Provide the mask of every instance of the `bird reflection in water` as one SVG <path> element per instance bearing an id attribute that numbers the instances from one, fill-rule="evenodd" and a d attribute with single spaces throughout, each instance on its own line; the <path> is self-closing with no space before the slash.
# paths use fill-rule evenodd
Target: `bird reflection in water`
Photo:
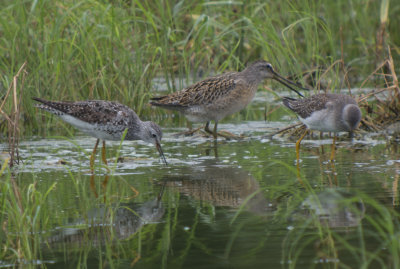
<path id="1" fill-rule="evenodd" d="M 327 189 L 317 194 L 312 194 L 305 199 L 302 204 L 302 213 L 303 217 L 314 217 L 320 224 L 333 228 L 356 227 L 360 224 L 361 220 L 364 218 L 365 208 L 364 204 L 361 198 L 356 198 L 356 194 L 352 194 L 344 190 L 336 189 Z"/>
<path id="2" fill-rule="evenodd" d="M 93 172 L 90 177 L 90 188 L 96 198 L 99 196 L 96 189 L 95 180 L 95 175 Z M 106 188 L 108 183 L 109 177 L 108 173 L 107 175 L 106 173 L 104 176 L 104 179 L 101 184 L 104 192 L 104 203 L 106 200 Z"/>
<path id="3" fill-rule="evenodd" d="M 190 167 L 183 167 L 173 175 L 168 175 L 163 178 L 167 187 L 174 189 L 187 196 L 195 199 L 208 202 L 215 206 L 225 206 L 234 208 L 238 208 L 243 205 L 244 210 L 262 215 L 269 211 L 273 210 L 273 206 L 265 198 L 257 180 L 247 171 L 238 167 L 218 163 L 216 160 L 208 160 L 201 164 Z"/>
<path id="4" fill-rule="evenodd" d="M 127 239 L 139 231 L 145 225 L 159 222 L 165 213 L 165 210 L 161 201 L 164 191 L 163 185 L 158 195 L 155 199 L 142 203 L 137 203 L 121 204 L 117 207 L 113 208 L 104 206 L 97 208 L 88 211 L 87 217 L 72 223 L 68 226 L 79 228 L 63 228 L 56 234 L 47 239 L 47 243 L 51 248 L 58 246 L 65 247 L 65 243 L 70 247 L 84 247 L 89 244 L 94 245 L 99 245 L 109 243 L 112 239 L 122 240 Z"/>

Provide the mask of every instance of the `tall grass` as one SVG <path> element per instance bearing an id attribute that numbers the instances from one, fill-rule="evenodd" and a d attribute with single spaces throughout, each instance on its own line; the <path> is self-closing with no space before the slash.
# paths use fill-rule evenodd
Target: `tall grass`
<path id="1" fill-rule="evenodd" d="M 53 183 L 47 190 L 41 191 L 37 191 L 37 181 L 33 180 L 31 184 L 24 185 L 24 187 L 19 186 L 18 179 L 13 176 L 10 172 L 4 169 L 6 162 L 0 172 L 1 183 L 0 188 L 2 195 L 0 212 L 1 218 L 0 220 L 3 224 L 1 235 L 3 247 L 0 252 L 0 259 L 4 262 L 12 266 L 16 264 L 24 265 L 30 265 L 36 261 L 41 257 L 40 236 L 50 222 L 49 218 L 50 213 L 44 205 L 50 192 L 55 188 L 56 183 Z"/>
<path id="2" fill-rule="evenodd" d="M 150 117 L 154 112 L 146 104 L 150 96 L 155 95 L 152 82 L 155 77 L 165 77 L 166 84 L 161 90 L 174 91 L 211 73 L 242 69 L 247 62 L 261 58 L 271 61 L 279 71 L 285 74 L 293 74 L 329 65 L 341 58 L 355 70 L 356 77 L 373 71 L 376 36 L 381 18 L 379 1 L 349 1 L 282 1 L 278 3 L 267 3 L 263 1 L 137 1 L 50 1 L 3 0 L 0 16 L 0 89 L 7 89 L 19 68 L 26 60 L 28 73 L 23 101 L 22 116 L 26 134 L 30 134 L 33 128 L 39 128 L 30 97 L 35 96 L 52 99 L 69 100 L 96 99 L 117 100 L 135 108 L 138 113 Z M 397 30 L 399 5 L 393 2 L 385 17 L 387 43 L 395 47 L 399 34 Z M 399 59 L 397 52 L 393 57 Z M 157 110 L 158 115 L 165 112 Z"/>

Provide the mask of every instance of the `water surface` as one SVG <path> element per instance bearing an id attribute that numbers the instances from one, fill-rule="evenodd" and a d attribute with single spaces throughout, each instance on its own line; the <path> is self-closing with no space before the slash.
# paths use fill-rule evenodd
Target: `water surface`
<path id="1" fill-rule="evenodd" d="M 165 128 L 162 144 L 169 166 L 163 165 L 155 148 L 143 142 L 107 142 L 107 154 L 111 171 L 107 172 L 97 155 L 95 175 L 90 175 L 89 158 L 96 139 L 82 136 L 71 138 L 28 138 L 20 143 L 20 153 L 23 163 L 17 167 L 14 173 L 19 188 L 26 191 L 33 186 L 39 193 L 48 193 L 41 205 L 40 221 L 42 229 L 35 238 L 40 247 L 36 260 L 14 262 L 18 264 L 42 264 L 50 268 L 72 268 L 84 264 L 91 268 L 105 267 L 168 268 L 305 268 L 322 267 L 357 268 L 363 265 L 392 268 L 396 260 L 392 255 L 398 250 L 392 246 L 398 238 L 399 226 L 397 217 L 400 164 L 397 143 L 376 134 L 359 133 L 351 142 L 344 134 L 339 139 L 334 163 L 329 161 L 332 139 L 326 135 L 320 138 L 318 133 L 302 141 L 301 161 L 297 169 L 295 158 L 295 139 L 271 134 L 297 121 L 287 113 L 269 114 L 269 121 L 231 119 L 219 125 L 219 129 L 243 135 L 244 139 L 227 141 L 222 138 L 216 142 L 199 134 L 187 137 L 175 135 L 187 129 L 181 125 Z M 246 113 L 265 111 L 257 102 Z M 19 231 L 12 231 L 17 237 Z"/>

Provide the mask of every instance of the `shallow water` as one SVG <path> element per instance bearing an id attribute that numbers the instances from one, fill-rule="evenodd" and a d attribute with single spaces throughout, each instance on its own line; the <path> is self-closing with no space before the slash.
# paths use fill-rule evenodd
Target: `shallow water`
<path id="1" fill-rule="evenodd" d="M 372 134 L 360 134 L 352 142 L 343 135 L 337 145 L 335 163 L 329 162 L 332 139 L 327 136 L 307 137 L 302 143 L 300 165 L 296 167 L 295 140 L 284 136 L 270 136 L 277 131 L 297 121 L 282 112 L 273 121 L 233 120 L 219 125 L 219 129 L 245 135 L 244 139 L 228 141 L 221 139 L 216 142 L 199 134 L 190 137 L 176 136 L 178 132 L 185 131 L 183 127 L 164 128 L 163 149 L 169 165 L 163 165 L 154 146 L 139 141 L 129 142 L 106 142 L 110 173 L 101 165 L 99 153 L 96 160 L 95 176 L 91 177 L 89 169 L 89 157 L 96 139 L 79 136 L 72 138 L 25 139 L 20 145 L 21 164 L 15 170 L 17 184 L 21 190 L 26 190 L 34 183 L 39 192 L 48 194 L 42 205 L 42 229 L 36 239 L 41 246 L 36 259 L 11 264 L 43 264 L 50 268 L 72 268 L 84 264 L 88 267 L 185 268 L 299 268 L 341 267 L 357 268 L 364 264 L 377 268 L 392 267 L 396 261 L 391 240 L 398 240 L 399 226 L 396 213 L 399 202 L 397 186 L 400 172 L 400 161 L 397 143 Z M 249 109 L 260 111 L 260 107 L 254 105 Z M 11 265 L 6 259 L 0 265 Z M 385 224 L 392 224 L 390 230 Z"/>

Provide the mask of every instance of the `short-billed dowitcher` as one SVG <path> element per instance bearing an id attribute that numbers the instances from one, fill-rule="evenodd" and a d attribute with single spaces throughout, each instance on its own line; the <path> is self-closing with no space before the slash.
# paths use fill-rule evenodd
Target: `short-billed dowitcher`
<path id="1" fill-rule="evenodd" d="M 287 97 L 283 98 L 283 104 L 298 115 L 300 121 L 306 125 L 308 129 L 324 132 L 334 132 L 334 134 L 331 156 L 331 160 L 333 160 L 334 154 L 334 146 L 337 132 L 349 132 L 351 137 L 354 130 L 359 125 L 361 118 L 361 111 L 356 102 L 352 97 L 342 94 L 327 94 L 318 94 L 302 99 L 295 99 Z M 296 143 L 296 155 L 298 161 L 299 159 L 299 155 L 300 143 L 307 133 L 307 129 Z"/>
<path id="2" fill-rule="evenodd" d="M 216 140 L 217 137 L 217 126 L 218 122 L 225 117 L 241 110 L 249 104 L 255 95 L 258 86 L 265 78 L 273 79 L 283 84 L 301 96 L 303 95 L 289 85 L 300 86 L 276 73 L 271 64 L 263 60 L 259 60 L 251 64 L 241 72 L 230 72 L 208 78 L 184 89 L 164 96 L 151 98 L 150 104 L 154 106 L 158 106 L 166 109 L 179 111 L 185 115 L 189 121 L 198 122 L 206 122 L 205 131 L 212 134 Z M 214 130 L 209 130 L 209 125 L 211 120 L 215 121 Z"/>
<path id="3" fill-rule="evenodd" d="M 97 140 L 90 159 L 90 164 L 91 170 L 93 173 L 94 162 L 94 158 L 100 139 L 103 140 L 102 157 L 103 162 L 107 165 L 105 150 L 105 140 L 121 140 L 124 132 L 127 129 L 125 140 L 142 140 L 146 142 L 153 143 L 156 147 L 165 164 L 167 163 L 160 144 L 162 133 L 161 129 L 156 123 L 149 121 L 143 122 L 133 110 L 126 106 L 118 103 L 100 100 L 95 100 L 72 102 L 63 102 L 49 101 L 34 97 L 33 100 L 40 102 L 36 107 L 47 111 L 58 116 L 63 120 L 85 133 L 98 139 Z"/>

